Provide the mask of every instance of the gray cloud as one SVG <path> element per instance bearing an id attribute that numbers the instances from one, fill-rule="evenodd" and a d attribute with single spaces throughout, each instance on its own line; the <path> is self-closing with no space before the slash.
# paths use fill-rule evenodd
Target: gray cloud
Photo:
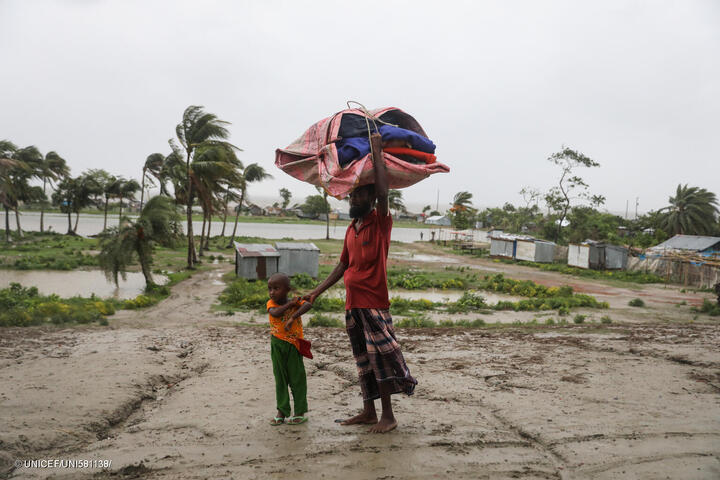
<path id="1" fill-rule="evenodd" d="M 420 1 L 310 2 L 71 1 L 55 2 L 0 1 L 0 54 L 5 72 L 0 78 L 0 136 L 21 145 L 35 144 L 44 151 L 55 150 L 67 158 L 75 174 L 89 167 L 138 178 L 141 163 L 150 152 L 168 152 L 167 141 L 186 106 L 198 103 L 231 123 L 232 141 L 244 149 L 243 161 L 262 163 L 276 178 L 250 190 L 253 197 L 273 196 L 281 186 L 290 188 L 298 200 L 315 191 L 274 168 L 274 148 L 286 146 L 310 124 L 343 108 L 350 98 L 372 107 L 395 105 L 415 115 L 438 146 L 438 159 L 451 166 L 451 174 L 435 176 L 405 191 L 406 202 L 414 206 L 433 202 L 439 189 L 441 208 L 458 190 L 470 190 L 480 207 L 520 201 L 519 191 L 525 184 L 545 190 L 554 184 L 555 172 L 545 158 L 564 144 L 578 149 L 602 164 L 602 168 L 584 173 L 593 191 L 607 196 L 607 209 L 624 212 L 626 200 L 640 197 L 641 210 L 662 207 L 679 182 L 707 187 L 720 195 L 720 141 L 717 133 L 720 114 L 720 28 L 720 7 L 713 1 L 661 2 L 424 2 Z"/>

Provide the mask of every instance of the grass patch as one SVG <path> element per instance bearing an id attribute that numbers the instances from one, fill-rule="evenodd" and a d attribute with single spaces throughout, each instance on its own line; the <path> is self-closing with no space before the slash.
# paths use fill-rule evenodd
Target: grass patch
<path id="1" fill-rule="evenodd" d="M 645 284 L 662 283 L 666 283 L 664 278 L 655 274 L 638 271 L 616 270 L 600 270 L 584 269 L 563 264 L 551 263 L 540 263 L 527 261 L 504 259 L 496 259 L 503 263 L 515 264 L 537 268 L 546 271 L 550 271 L 580 277 L 597 279 L 614 280 L 631 283 Z"/>
<path id="2" fill-rule="evenodd" d="M 642 299 L 638 298 L 634 298 L 628 302 L 628 305 L 634 307 L 645 307 L 645 303 Z"/>
<path id="3" fill-rule="evenodd" d="M 309 327 L 329 327 L 340 328 L 345 326 L 345 324 L 339 320 L 326 315 L 320 314 L 314 314 L 310 319 L 307 325 Z"/>

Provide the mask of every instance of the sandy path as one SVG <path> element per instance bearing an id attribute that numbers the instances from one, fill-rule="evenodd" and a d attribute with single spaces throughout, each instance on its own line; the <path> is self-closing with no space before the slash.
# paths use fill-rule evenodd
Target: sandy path
<path id="1" fill-rule="evenodd" d="M 222 287 L 217 281 L 227 265 L 204 272 L 175 287 L 169 300 L 142 312 L 120 312 L 110 326 L 73 329 L 5 329 L 0 340 L 0 445 L 4 458 L 72 458 L 113 460 L 110 471 L 15 469 L 8 478 L 228 478 L 245 479 L 286 478 L 306 479 L 427 478 L 719 478 L 720 466 L 720 330 L 716 324 L 672 324 L 612 325 L 595 334 L 591 327 L 559 327 L 535 333 L 518 329 L 501 331 L 448 329 L 400 330 L 399 335 L 412 372 L 420 381 L 415 395 L 395 400 L 400 429 L 385 435 L 371 435 L 362 427 L 341 427 L 333 421 L 353 412 L 360 402 L 347 339 L 342 329 L 307 329 L 317 357 L 307 363 L 311 420 L 307 425 L 270 427 L 274 396 L 266 328 L 236 325 L 208 310 Z"/>

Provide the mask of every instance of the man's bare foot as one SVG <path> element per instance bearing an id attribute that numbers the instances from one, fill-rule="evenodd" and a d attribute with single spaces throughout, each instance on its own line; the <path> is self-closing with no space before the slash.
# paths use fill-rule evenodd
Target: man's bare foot
<path id="1" fill-rule="evenodd" d="M 397 422 L 394 417 L 389 419 L 381 418 L 380 421 L 370 428 L 369 431 L 371 433 L 385 433 L 391 431 L 397 427 Z"/>
<path id="2" fill-rule="evenodd" d="M 374 413 L 361 412 L 361 413 L 357 415 L 340 422 L 340 424 L 345 426 L 349 425 L 364 424 L 375 424 L 378 422 L 377 415 Z"/>

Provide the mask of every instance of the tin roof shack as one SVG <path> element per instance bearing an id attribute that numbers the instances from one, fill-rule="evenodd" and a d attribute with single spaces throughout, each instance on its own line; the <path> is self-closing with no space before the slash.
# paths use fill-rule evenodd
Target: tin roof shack
<path id="1" fill-rule="evenodd" d="M 516 254 L 518 247 L 518 241 L 535 241 L 534 237 L 523 235 L 509 234 L 505 234 L 500 231 L 496 230 L 489 236 L 490 242 L 490 257 L 516 258 Z"/>
<path id="2" fill-rule="evenodd" d="M 238 277 L 249 279 L 266 279 L 273 274 L 279 271 L 279 265 L 280 253 L 272 246 L 268 244 L 241 244 L 234 241 L 235 251 L 235 270 Z"/>
<path id="3" fill-rule="evenodd" d="M 492 257 L 515 258 L 516 245 L 516 239 L 507 235 L 500 235 L 496 236 L 490 237 L 490 256 Z"/>
<path id="4" fill-rule="evenodd" d="M 590 268 L 590 245 L 586 243 L 581 244 L 568 244 L 568 252 L 567 263 L 568 265 L 586 269 Z"/>
<path id="5" fill-rule="evenodd" d="M 542 263 L 552 263 L 555 255 L 555 244 L 552 242 L 535 239 L 519 238 L 516 241 L 516 250 L 515 259 Z"/>
<path id="6" fill-rule="evenodd" d="M 621 270 L 626 268 L 628 260 L 628 249 L 620 246 L 588 240 L 581 244 L 570 244 L 568 247 L 568 265 L 582 268 L 600 270 Z"/>
<path id="7" fill-rule="evenodd" d="M 649 251 L 656 254 L 669 252 L 688 253 L 695 253 L 705 257 L 720 256 L 720 237 L 688 235 L 676 235 L 662 243 L 650 248 Z"/>
<path id="8" fill-rule="evenodd" d="M 320 250 L 315 244 L 311 243 L 279 242 L 275 242 L 275 247 L 280 255 L 279 262 L 279 271 L 283 272 L 291 276 L 300 273 L 304 273 L 309 275 L 314 278 L 318 277 L 319 254 Z"/>
<path id="9" fill-rule="evenodd" d="M 447 216 L 441 215 L 436 215 L 438 216 L 434 216 L 428 217 L 426 218 L 425 223 L 429 225 L 449 226 L 451 225 L 451 221 Z"/>

